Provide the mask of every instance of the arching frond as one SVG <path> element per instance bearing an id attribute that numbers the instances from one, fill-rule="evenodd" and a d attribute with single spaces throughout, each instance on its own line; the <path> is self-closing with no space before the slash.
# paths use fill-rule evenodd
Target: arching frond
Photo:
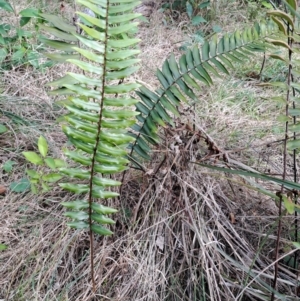
<path id="1" fill-rule="evenodd" d="M 196 45 L 190 49 L 177 60 L 173 54 L 164 62 L 161 70 L 158 69 L 156 75 L 161 85 L 154 93 L 145 87 L 141 87 L 137 93 L 142 102 L 136 104 L 136 111 L 140 113 L 137 117 L 137 122 L 132 127 L 132 136 L 136 139 L 131 148 L 131 157 L 134 162 L 139 162 L 141 158 L 148 160 L 151 146 L 159 143 L 158 131 L 158 127 L 167 124 L 172 124 L 172 119 L 171 114 L 179 116 L 178 108 L 181 104 L 190 100 L 197 102 L 198 98 L 197 93 L 200 89 L 200 83 L 209 86 L 213 84 L 213 76 L 219 77 L 223 74 L 229 74 L 228 70 L 234 68 L 234 63 L 242 63 L 250 56 L 258 52 L 264 52 L 266 48 L 265 38 L 270 37 L 276 32 L 278 32 L 278 27 L 273 21 L 266 24 L 256 24 L 253 28 L 249 28 L 241 32 L 238 30 L 231 35 L 225 34 L 222 38 L 218 40 L 216 35 L 199 47 L 200 46 Z"/>

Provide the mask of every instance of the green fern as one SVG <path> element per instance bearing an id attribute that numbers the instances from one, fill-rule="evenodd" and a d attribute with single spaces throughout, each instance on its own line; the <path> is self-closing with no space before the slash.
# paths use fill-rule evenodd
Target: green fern
<path id="1" fill-rule="evenodd" d="M 126 170 L 128 161 L 126 158 L 128 143 L 135 139 L 128 135 L 128 128 L 135 123 L 134 117 L 139 113 L 129 108 L 138 101 L 127 94 L 140 86 L 135 83 L 122 83 L 123 79 L 130 75 L 139 68 L 135 65 L 139 60 L 133 57 L 140 51 L 132 47 L 140 41 L 129 36 L 137 29 L 137 22 L 130 22 L 141 15 L 130 12 L 140 2 L 128 0 L 77 0 L 77 3 L 93 12 L 93 14 L 77 13 L 93 27 L 89 27 L 81 23 L 77 24 L 82 30 L 82 34 L 78 35 L 76 26 L 69 24 L 59 17 L 46 14 L 41 14 L 52 26 L 42 25 L 42 29 L 59 39 L 55 40 L 43 37 L 42 41 L 47 45 L 60 51 L 48 56 L 59 61 L 66 61 L 78 67 L 79 73 L 68 72 L 66 76 L 49 84 L 58 88 L 49 94 L 69 96 L 63 102 L 69 113 L 64 117 L 63 130 L 74 147 L 64 151 L 65 155 L 74 162 L 74 167 L 61 169 L 61 172 L 74 181 L 59 184 L 61 187 L 78 195 L 77 201 L 61 203 L 69 210 L 64 214 L 73 220 L 67 224 L 72 227 L 78 229 L 86 229 L 90 232 L 91 250 L 91 264 L 93 272 L 93 232 L 102 235 L 111 235 L 111 231 L 102 225 L 115 223 L 107 215 L 118 211 L 100 204 L 96 200 L 116 197 L 119 194 L 111 190 L 112 187 L 120 185 L 119 181 L 113 180 L 110 175 Z"/>
<path id="2" fill-rule="evenodd" d="M 131 153 L 130 157 L 133 163 L 139 166 L 140 158 L 150 160 L 150 155 L 151 145 L 159 144 L 158 127 L 167 124 L 172 124 L 172 118 L 169 114 L 179 115 L 178 107 L 184 102 L 190 100 L 198 102 L 197 92 L 200 88 L 199 82 L 210 87 L 213 83 L 212 75 L 220 77 L 222 73 L 229 74 L 228 69 L 234 68 L 234 63 L 242 63 L 251 55 L 258 51 L 265 52 L 267 44 L 263 40 L 278 32 L 278 26 L 273 22 L 256 24 L 253 28 L 249 28 L 242 32 L 238 30 L 234 33 L 230 35 L 226 34 L 218 41 L 216 34 L 210 41 L 206 41 L 200 48 L 196 45 L 181 56 L 178 63 L 173 54 L 163 63 L 162 70 L 158 69 L 156 75 L 161 85 L 159 89 L 153 92 L 143 86 L 137 93 L 141 100 L 136 106 L 136 111 L 140 113 L 137 117 L 137 122 L 132 127 L 133 132 L 130 134 L 135 138 L 135 142 L 131 146 Z"/>

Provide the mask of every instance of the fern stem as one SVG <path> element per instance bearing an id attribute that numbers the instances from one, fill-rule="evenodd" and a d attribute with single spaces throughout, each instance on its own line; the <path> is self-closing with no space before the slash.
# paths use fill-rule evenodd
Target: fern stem
<path id="1" fill-rule="evenodd" d="M 88 199 L 89 207 L 88 212 L 89 210 L 89 226 L 90 248 L 90 255 L 91 275 L 93 290 L 95 293 L 96 287 L 94 271 L 94 237 L 92 229 L 92 211 L 93 195 L 92 197 L 93 189 L 93 180 L 95 172 L 96 157 L 98 146 L 100 142 L 100 136 L 102 129 L 102 125 L 104 98 L 104 88 L 101 88 L 101 96 L 99 116 L 97 127 L 97 131 L 96 140 L 92 156 L 91 171 L 91 175 L 89 181 L 89 194 Z M 104 53 L 103 58 L 104 56 L 103 66 L 102 87 L 106 87 L 105 86 L 106 63 L 107 49 L 107 43 L 104 43 Z M 108 33 L 107 35 L 108 27 L 108 14 L 109 0 L 107 0 L 107 9 L 105 19 L 106 26 L 105 35 L 105 41 L 109 40 L 108 39 Z"/>

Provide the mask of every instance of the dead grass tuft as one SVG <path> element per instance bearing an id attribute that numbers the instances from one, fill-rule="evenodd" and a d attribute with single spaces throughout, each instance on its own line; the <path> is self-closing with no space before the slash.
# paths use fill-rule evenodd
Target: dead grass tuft
<path id="1" fill-rule="evenodd" d="M 247 166 L 254 169 L 275 174 L 280 174 L 281 149 L 275 142 L 280 136 L 274 129 L 277 125 L 273 117 L 279 111 L 275 103 L 268 101 L 271 91 L 257 86 L 255 80 L 247 81 L 243 78 L 245 66 L 238 66 L 236 74 L 222 81 L 215 79 L 215 86 L 203 89 L 199 95 L 199 103 L 192 107 L 182 107 L 181 119 L 176 121 L 176 128 L 166 128 L 161 131 L 162 143 L 159 149 L 154 149 L 151 164 L 145 164 L 146 174 L 131 170 L 126 174 L 121 196 L 118 200 L 108 201 L 108 205 L 121 209 L 115 217 L 117 222 L 112 237 L 103 238 L 95 237 L 95 252 L 97 294 L 91 294 L 89 262 L 89 239 L 87 234 L 68 229 L 60 202 L 72 200 L 72 196 L 56 188 L 51 193 L 35 196 L 29 193 L 17 194 L 8 190 L 6 195 L 0 197 L 0 243 L 8 244 L 9 248 L 0 254 L 0 299 L 11 301 L 35 300 L 40 301 L 89 301 L 93 300 L 130 301 L 145 300 L 149 301 L 218 300 L 268 300 L 274 269 L 274 253 L 276 226 L 278 221 L 276 205 L 273 200 L 249 188 L 249 182 L 240 177 L 221 174 L 188 162 L 198 161 L 234 167 Z M 47 94 L 46 83 L 64 74 L 67 67 L 62 65 L 51 68 L 45 74 L 29 69 L 22 71 L 16 69 L 3 74 L 1 85 L 6 96 L 0 99 L 1 113 L 0 122 L 9 126 L 10 132 L 0 137 L 0 162 L 2 166 L 8 159 L 17 162 L 12 173 L 0 173 L 0 183 L 8 187 L 10 183 L 24 177 L 26 163 L 21 154 L 23 150 L 36 150 L 36 139 L 42 134 L 47 138 L 53 156 L 61 156 L 61 150 L 66 141 L 55 121 L 63 112 Z M 141 41 L 141 70 L 134 76 L 152 89 L 158 86 L 154 73 L 172 51 L 178 56 L 180 43 L 188 37 L 182 26 L 186 20 L 184 15 L 177 25 L 165 26 L 162 22 L 162 14 L 154 10 L 150 17 L 150 22 L 141 24 L 139 34 Z M 223 26 L 224 30 L 233 29 L 245 19 L 236 1 L 229 4 L 225 1 L 211 1 L 217 5 L 217 12 L 223 12 L 216 21 Z M 295 271 L 281 263 L 279 271 L 278 292 L 296 300 L 297 281 Z M 291 239 L 291 216 L 282 217 L 284 225 L 280 248 L 282 256 L 288 257 L 291 250 L 287 240 Z M 256 68 L 257 58 L 248 64 Z M 268 189 L 276 192 L 277 186 L 269 185 Z M 252 181 L 256 185 L 264 185 L 258 181 Z M 73 8 L 67 6 L 69 14 Z"/>

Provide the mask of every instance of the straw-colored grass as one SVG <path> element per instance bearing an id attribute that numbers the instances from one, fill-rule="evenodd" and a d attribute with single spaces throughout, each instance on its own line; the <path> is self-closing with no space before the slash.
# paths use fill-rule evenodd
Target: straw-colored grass
<path id="1" fill-rule="evenodd" d="M 244 66 L 238 66 L 231 76 L 215 80 L 215 85 L 199 92 L 199 101 L 194 107 L 182 106 L 182 117 L 175 121 L 177 127 L 161 130 L 162 143 L 153 153 L 152 161 L 145 164 L 147 175 L 131 169 L 126 174 L 121 196 L 106 203 L 120 210 L 115 216 L 114 235 L 106 238 L 95 237 L 95 270 L 97 289 L 96 294 L 91 293 L 89 255 L 89 238 L 87 233 L 75 231 L 67 227 L 61 202 L 75 198 L 57 187 L 47 194 L 33 195 L 29 192 L 18 194 L 8 190 L 5 195 L 0 196 L 0 243 L 8 244 L 8 250 L 0 252 L 0 300 L 11 301 L 35 300 L 40 301 L 89 301 L 93 300 L 130 301 L 175 301 L 209 300 L 213 301 L 242 300 L 269 300 L 274 269 L 274 253 L 278 208 L 273 200 L 252 189 L 247 181 L 241 177 L 222 174 L 188 162 L 209 158 L 211 163 L 219 162 L 218 153 L 208 150 L 208 141 L 229 158 L 231 166 L 238 167 L 244 164 L 259 171 L 276 174 L 281 174 L 281 147 L 273 141 L 283 138 L 273 129 L 279 126 L 275 119 L 280 110 L 269 98 L 278 92 L 258 86 L 256 80 L 249 80 L 246 74 L 252 69 L 259 72 L 258 56 Z M 45 73 L 26 69 L 21 73 L 18 69 L 4 72 L 1 80 L 2 94 L 6 96 L 0 99 L 1 112 L 10 112 L 24 120 L 19 124 L 8 114 L 0 114 L 0 122 L 6 124 L 10 131 L 0 137 L 0 162 L 2 166 L 8 159 L 17 162 L 11 173 L 0 172 L 0 184 L 8 187 L 10 183 L 24 177 L 27 164 L 20 152 L 36 149 L 36 141 L 41 133 L 48 139 L 51 153 L 57 157 L 63 156 L 61 150 L 67 143 L 55 119 L 64 112 L 47 93 L 46 83 L 62 75 L 70 67 L 63 65 L 53 67 Z M 161 21 L 165 16 L 154 7 L 148 23 L 143 23 L 138 34 L 141 39 L 141 70 L 133 76 L 153 90 L 158 84 L 154 73 L 172 51 L 179 56 L 181 43 L 189 38 L 183 26 L 188 21 L 185 14 L 167 26 Z M 237 2 L 212 1 L 215 5 L 215 22 L 221 25 L 225 31 L 241 27 L 248 21 L 246 8 Z M 297 283 L 296 272 L 280 263 L 278 282 L 278 291 L 292 300 L 296 300 Z M 283 230 L 280 245 L 280 256 L 291 253 L 288 242 L 294 216 L 284 215 L 283 219 Z M 269 184 L 265 186 L 274 193 L 278 187 Z M 67 5 L 68 13 L 72 14 L 72 5 Z M 272 68 L 273 64 L 270 60 L 266 68 Z M 265 184 L 256 180 L 255 184 Z"/>

